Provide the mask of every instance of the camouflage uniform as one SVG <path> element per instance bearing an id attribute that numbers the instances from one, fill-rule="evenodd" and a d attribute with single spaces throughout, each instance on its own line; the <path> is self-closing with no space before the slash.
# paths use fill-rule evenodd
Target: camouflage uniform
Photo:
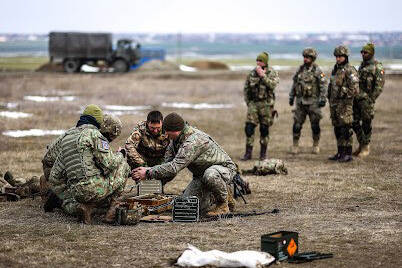
<path id="1" fill-rule="evenodd" d="M 165 155 L 165 163 L 150 168 L 147 172 L 146 178 L 158 179 L 166 182 L 172 180 L 178 172 L 186 167 L 193 173 L 193 179 L 184 191 L 184 196 L 197 196 L 200 201 L 200 205 L 201 213 L 205 213 L 215 203 L 223 202 L 227 200 L 228 190 L 228 186 L 236 172 L 237 168 L 235 164 L 224 150 L 207 134 L 186 124 L 179 137 L 174 141 L 170 142 Z"/>
<path id="2" fill-rule="evenodd" d="M 63 203 L 62 207 L 69 214 L 76 215 L 79 203 L 89 204 L 95 204 L 99 206 L 108 202 L 110 198 L 120 195 L 124 188 L 130 171 L 130 169 L 122 154 L 118 153 L 114 154 L 110 149 L 108 141 L 95 126 L 89 124 L 85 124 L 78 127 L 68 130 L 60 143 L 60 152 L 51 171 L 49 178 L 49 182 L 53 185 L 59 185 L 63 177 L 67 178 L 67 184 L 68 190 L 63 192 L 55 192 L 59 195 L 67 192 L 68 196 L 62 196 Z"/>
<path id="3" fill-rule="evenodd" d="M 334 126 L 334 132 L 337 140 L 338 152 L 337 156 L 351 155 L 353 138 L 352 140 L 353 104 L 354 97 L 359 93 L 359 81 L 357 72 L 355 68 L 347 62 L 341 65 L 336 64 L 332 72 L 328 89 L 328 96 L 330 108 L 330 114 L 333 126 Z M 337 56 L 349 55 L 348 49 L 344 46 L 340 46 L 335 49 L 334 55 Z"/>
<path id="4" fill-rule="evenodd" d="M 301 134 L 301 130 L 307 115 L 309 116 L 313 137 L 314 144 L 318 144 L 320 137 L 320 127 L 319 123 L 322 117 L 321 107 L 325 105 L 327 88 L 326 87 L 327 81 L 325 75 L 317 64 L 313 62 L 310 66 L 304 64 L 300 66 L 293 78 L 293 84 L 289 96 L 290 103 L 293 105 L 294 98 L 296 97 L 296 109 L 294 110 L 293 141 L 295 146 L 297 145 Z M 315 50 L 311 49 L 312 55 L 312 59 L 315 60 L 316 56 Z M 311 56 L 309 55 L 305 55 L 306 48 L 303 52 L 303 56 Z"/>
<path id="5" fill-rule="evenodd" d="M 354 99 L 353 106 L 353 129 L 356 134 L 360 147 L 367 145 L 369 145 L 371 138 L 372 128 L 371 124 L 374 117 L 375 109 L 374 111 L 375 101 L 381 93 L 384 85 L 384 70 L 382 64 L 372 58 L 371 60 L 362 62 L 358 70 L 359 80 L 359 87 L 360 91 L 358 96 Z"/>
<path id="6" fill-rule="evenodd" d="M 163 161 L 164 155 L 169 144 L 169 140 L 167 135 L 164 132 L 157 136 L 152 135 L 148 130 L 147 123 L 148 122 L 145 121 L 138 123 L 129 137 L 126 142 L 125 147 L 127 154 L 127 161 L 132 169 L 142 166 L 152 166 L 161 164 Z"/>
<path id="7" fill-rule="evenodd" d="M 264 78 L 259 77 L 255 69 L 247 77 L 244 88 L 244 98 L 248 108 L 247 113 L 246 128 L 246 144 L 253 147 L 254 139 L 254 128 L 260 123 L 260 144 L 267 145 L 269 140 L 269 128 L 273 123 L 272 113 L 275 102 L 275 95 L 274 90 L 279 82 L 279 77 L 277 72 L 270 67 L 267 67 L 265 73 L 266 74 Z M 247 127 L 251 129 L 247 129 Z"/>

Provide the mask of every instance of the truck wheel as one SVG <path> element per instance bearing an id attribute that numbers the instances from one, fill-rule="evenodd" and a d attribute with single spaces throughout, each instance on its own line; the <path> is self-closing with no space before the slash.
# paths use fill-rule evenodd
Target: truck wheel
<path id="1" fill-rule="evenodd" d="M 80 65 L 78 61 L 73 59 L 68 59 L 66 60 L 65 60 L 63 65 L 65 72 L 70 73 L 78 72 L 80 71 L 79 69 Z"/>
<path id="2" fill-rule="evenodd" d="M 115 72 L 124 72 L 128 71 L 128 65 L 124 60 L 120 59 L 119 59 L 113 62 L 114 73 Z"/>

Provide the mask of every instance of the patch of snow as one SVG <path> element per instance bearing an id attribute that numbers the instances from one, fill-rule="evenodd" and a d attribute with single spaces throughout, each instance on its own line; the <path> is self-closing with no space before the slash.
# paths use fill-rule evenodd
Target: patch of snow
<path id="1" fill-rule="evenodd" d="M 165 102 L 161 104 L 162 107 L 166 107 L 184 109 L 194 109 L 198 110 L 207 109 L 226 109 L 231 108 L 234 106 L 231 104 L 213 104 L 203 103 L 193 104 L 181 102 L 182 103 L 178 102 L 167 103 Z"/>
<path id="2" fill-rule="evenodd" d="M 27 100 L 37 102 L 48 102 L 65 101 L 71 101 L 75 100 L 76 97 L 74 96 L 51 96 L 53 97 L 47 96 L 24 96 L 24 100 Z"/>
<path id="3" fill-rule="evenodd" d="M 191 67 L 186 65 L 180 64 L 179 67 L 180 70 L 186 72 L 197 72 L 197 68 Z"/>
<path id="4" fill-rule="evenodd" d="M 49 130 L 35 129 L 32 129 L 28 130 L 13 130 L 5 131 L 1 134 L 12 137 L 17 137 L 38 136 L 56 135 L 60 135 L 64 133 L 66 131 L 64 130 Z"/>
<path id="5" fill-rule="evenodd" d="M 81 71 L 86 72 L 99 72 L 100 68 L 98 67 L 90 66 L 85 64 L 81 66 Z"/>
<path id="6" fill-rule="evenodd" d="M 109 110 L 118 111 L 131 111 L 146 110 L 152 108 L 151 106 L 130 106 L 112 105 L 107 105 L 106 104 L 105 109 Z"/>
<path id="7" fill-rule="evenodd" d="M 10 118 L 16 119 L 21 118 L 26 118 L 31 116 L 33 115 L 29 113 L 19 112 L 5 111 L 1 111 L 0 114 L 0 116 Z"/>

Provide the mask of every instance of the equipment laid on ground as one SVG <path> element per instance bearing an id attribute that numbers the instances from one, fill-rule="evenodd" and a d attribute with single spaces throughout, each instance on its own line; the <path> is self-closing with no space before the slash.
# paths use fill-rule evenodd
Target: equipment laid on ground
<path id="1" fill-rule="evenodd" d="M 189 197 L 185 197 L 179 196 L 181 197 L 177 197 L 174 199 L 173 208 L 173 222 L 195 222 L 199 221 L 199 199 L 195 196 Z"/>
<path id="2" fill-rule="evenodd" d="M 301 263 L 310 262 L 314 260 L 330 258 L 334 257 L 332 253 L 322 253 L 314 251 L 311 252 L 308 252 L 298 253 L 294 255 L 293 256 L 292 258 L 288 259 L 288 262 L 291 263 Z"/>
<path id="3" fill-rule="evenodd" d="M 282 231 L 273 233 L 267 234 L 261 236 L 261 251 L 267 252 L 276 258 L 276 260 L 281 261 L 286 260 L 291 257 L 298 252 L 298 232 Z"/>
<path id="4" fill-rule="evenodd" d="M 119 206 L 116 210 L 116 224 L 119 225 L 135 225 L 139 222 L 143 215 L 143 209 L 141 205 L 135 204 L 124 203 Z"/>
<path id="5" fill-rule="evenodd" d="M 82 65 L 87 64 L 93 66 L 112 67 L 115 72 L 125 72 L 129 70 L 131 66 L 140 62 L 141 57 L 140 44 L 132 45 L 133 41 L 128 39 L 121 39 L 117 41 L 116 49 L 113 49 L 112 36 L 110 33 L 90 33 L 68 32 L 51 32 L 49 35 L 49 50 L 50 62 L 62 62 L 65 72 L 72 73 L 80 71 Z"/>
<path id="6" fill-rule="evenodd" d="M 160 194 L 163 192 L 162 187 L 162 182 L 159 180 L 143 180 L 137 184 L 137 192 L 139 196 L 153 194 Z"/>

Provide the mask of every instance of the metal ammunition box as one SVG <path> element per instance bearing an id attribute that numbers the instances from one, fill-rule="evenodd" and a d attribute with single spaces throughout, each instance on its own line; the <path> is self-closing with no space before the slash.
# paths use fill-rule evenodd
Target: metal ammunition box
<path id="1" fill-rule="evenodd" d="M 199 201 L 197 197 L 195 196 L 191 196 L 193 197 L 177 197 L 174 199 L 173 208 L 172 214 L 173 222 L 197 222 L 199 219 Z"/>
<path id="2" fill-rule="evenodd" d="M 298 233 L 289 231 L 281 231 L 273 233 L 262 235 L 261 238 L 261 251 L 266 252 L 270 254 L 276 258 L 276 260 L 281 261 L 285 260 L 297 253 L 298 253 Z"/>
<path id="3" fill-rule="evenodd" d="M 162 192 L 162 184 L 160 180 L 142 180 L 138 185 L 137 192 L 139 196 L 143 195 L 154 194 L 156 193 L 161 194 Z"/>
<path id="4" fill-rule="evenodd" d="M 143 211 L 141 207 L 138 207 L 133 209 L 129 209 L 126 207 L 118 207 L 116 210 L 116 224 L 119 225 L 135 225 L 139 222 L 142 217 L 142 213 Z"/>

